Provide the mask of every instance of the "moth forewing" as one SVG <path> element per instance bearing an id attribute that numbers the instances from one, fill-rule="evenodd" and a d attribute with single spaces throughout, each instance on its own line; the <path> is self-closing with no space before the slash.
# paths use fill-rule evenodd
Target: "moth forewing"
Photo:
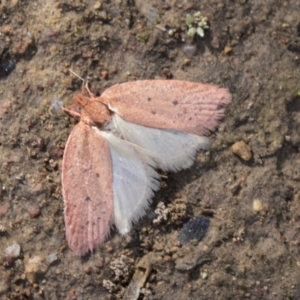
<path id="1" fill-rule="evenodd" d="M 106 141 L 103 137 L 96 135 L 90 126 L 81 121 L 75 126 L 70 135 L 65 148 L 62 169 L 62 177 L 64 205 L 65 206 L 64 213 L 66 229 L 66 236 L 70 247 L 77 255 L 82 255 L 103 243 L 109 231 L 114 210 L 113 203 L 112 170 L 109 148 Z"/>

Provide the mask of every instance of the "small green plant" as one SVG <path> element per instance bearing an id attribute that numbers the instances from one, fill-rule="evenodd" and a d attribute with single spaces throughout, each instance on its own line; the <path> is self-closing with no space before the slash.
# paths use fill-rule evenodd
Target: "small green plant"
<path id="1" fill-rule="evenodd" d="M 199 10 L 197 13 L 196 11 L 193 15 L 189 14 L 186 15 L 186 23 L 188 27 L 188 31 L 187 34 L 188 36 L 193 38 L 195 35 L 196 34 L 200 36 L 200 37 L 204 37 L 205 33 L 205 29 L 209 29 L 209 27 L 207 23 L 208 20 L 207 17 L 202 16 L 201 12 Z"/>
<path id="2" fill-rule="evenodd" d="M 147 43 L 149 39 L 149 35 L 147 33 L 143 33 L 137 36 L 137 37 L 139 40 L 140 41 L 144 43 Z"/>

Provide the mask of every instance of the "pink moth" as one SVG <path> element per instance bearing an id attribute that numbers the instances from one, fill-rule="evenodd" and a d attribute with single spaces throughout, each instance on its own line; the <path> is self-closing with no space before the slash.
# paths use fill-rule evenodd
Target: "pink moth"
<path id="1" fill-rule="evenodd" d="M 82 255 L 102 244 L 108 235 L 113 223 L 121 234 L 127 234 L 134 223 L 142 217 L 149 206 L 154 193 L 159 187 L 159 175 L 155 169 L 161 169 L 165 171 L 177 171 L 191 166 L 199 149 L 208 149 L 210 142 L 206 135 L 215 130 L 224 113 L 223 106 L 231 102 L 231 96 L 227 89 L 212 85 L 173 80 L 145 80 L 118 84 L 109 88 L 99 97 L 95 97 L 90 93 L 89 98 L 81 94 L 75 95 L 73 107 L 80 107 L 80 121 L 71 132 L 65 148 L 62 171 L 63 194 L 65 209 L 66 236 L 70 247 L 75 254 Z M 74 115 L 79 115 L 73 110 L 65 109 Z"/>

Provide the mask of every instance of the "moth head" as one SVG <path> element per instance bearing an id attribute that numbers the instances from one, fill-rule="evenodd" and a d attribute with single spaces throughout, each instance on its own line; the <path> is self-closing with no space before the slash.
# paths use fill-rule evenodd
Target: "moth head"
<path id="1" fill-rule="evenodd" d="M 74 96 L 74 105 L 76 109 L 80 115 L 81 120 L 88 124 L 93 125 L 98 124 L 102 124 L 106 122 L 111 120 L 111 114 L 106 105 L 101 102 L 100 97 L 96 98 L 91 98 L 93 99 L 88 98 L 82 94 L 78 94 Z"/>
<path id="2" fill-rule="evenodd" d="M 80 106 L 78 107 L 83 108 L 89 103 L 87 102 L 91 101 L 82 94 L 76 94 L 74 97 L 74 104 Z"/>

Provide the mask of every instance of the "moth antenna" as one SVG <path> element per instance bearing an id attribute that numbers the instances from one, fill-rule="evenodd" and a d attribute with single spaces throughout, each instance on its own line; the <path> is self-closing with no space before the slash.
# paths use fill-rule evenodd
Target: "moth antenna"
<path id="1" fill-rule="evenodd" d="M 87 81 L 85 80 L 76 73 L 71 69 L 69 69 L 69 73 L 70 72 L 75 76 L 81 80 L 82 80 L 83 84 L 82 82 L 82 95 L 84 93 L 85 83 L 85 81 L 87 86 Z"/>
<path id="2" fill-rule="evenodd" d="M 85 88 L 88 93 L 90 98 L 95 98 L 95 96 L 90 90 L 88 86 L 88 81 L 85 80 L 76 73 L 71 69 L 69 69 L 70 72 L 81 80 L 83 81 L 82 92 L 83 94 Z"/>
<path id="3" fill-rule="evenodd" d="M 86 81 L 71 69 L 69 69 L 69 73 L 70 72 L 84 82 Z"/>

